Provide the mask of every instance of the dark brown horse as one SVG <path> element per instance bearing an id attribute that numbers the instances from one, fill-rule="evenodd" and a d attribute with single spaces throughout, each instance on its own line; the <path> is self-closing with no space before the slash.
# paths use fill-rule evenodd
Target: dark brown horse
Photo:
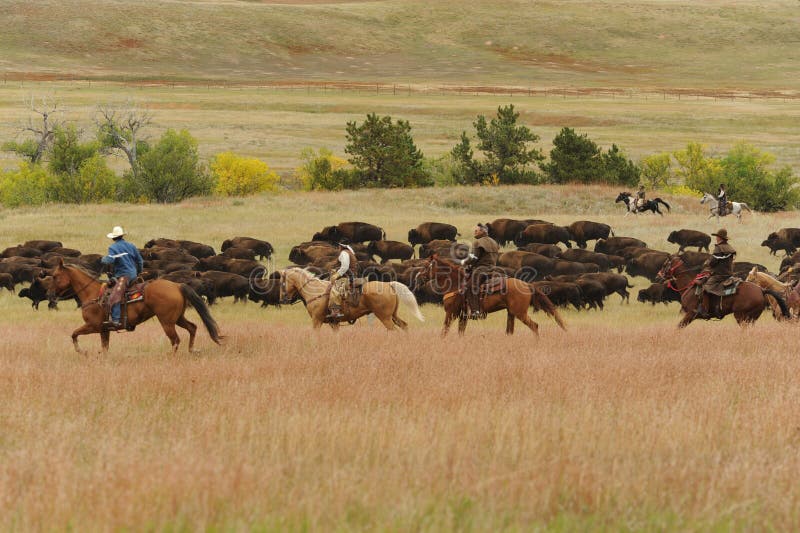
<path id="1" fill-rule="evenodd" d="M 717 297 L 704 292 L 700 297 L 696 293 L 696 281 L 699 270 L 703 267 L 688 267 L 679 255 L 672 255 L 665 262 L 658 274 L 657 278 L 666 282 L 669 287 L 681 293 L 681 307 L 684 315 L 679 324 L 679 328 L 685 327 L 697 318 L 708 320 L 712 318 L 720 319 L 732 313 L 738 324 L 744 326 L 756 321 L 768 305 L 767 295 L 772 296 L 780 307 L 781 313 L 785 318 L 790 316 L 788 309 L 781 294 L 771 290 L 765 290 L 754 283 L 745 281 L 739 284 L 735 293 L 729 296 Z M 703 308 L 710 311 L 709 316 L 701 317 L 697 315 L 698 299 L 703 297 Z"/>
<path id="2" fill-rule="evenodd" d="M 510 335 L 514 333 L 515 318 L 522 322 L 538 335 L 538 325 L 528 314 L 528 308 L 533 306 L 535 310 L 542 310 L 553 318 L 562 329 L 566 329 L 564 322 L 554 305 L 542 291 L 523 281 L 507 277 L 504 290 L 486 295 L 481 301 L 481 311 L 491 313 L 505 309 L 507 313 L 506 333 Z M 464 311 L 464 296 L 460 290 L 464 282 L 466 273 L 462 266 L 434 254 L 428 261 L 427 268 L 423 269 L 417 279 L 418 283 L 432 282 L 435 290 L 443 293 L 443 303 L 446 314 L 442 334 L 447 335 L 454 318 L 459 317 L 458 333 L 463 334 L 466 328 L 468 320 Z"/>
<path id="3" fill-rule="evenodd" d="M 180 342 L 175 326 L 180 326 L 189 332 L 189 352 L 193 350 L 197 326 L 184 316 L 187 305 L 192 306 L 200 316 L 213 341 L 219 345 L 221 338 L 218 328 L 206 305 L 197 293 L 187 285 L 158 279 L 148 283 L 145 287 L 143 300 L 127 304 L 127 324 L 130 329 L 156 315 L 172 345 L 172 353 L 177 352 Z M 72 333 L 73 346 L 80 353 L 87 353 L 80 349 L 77 338 L 81 335 L 100 333 L 103 351 L 107 351 L 109 346 L 110 331 L 102 326 L 106 316 L 105 306 L 99 301 L 103 284 L 92 275 L 73 265 L 65 265 L 60 259 L 53 272 L 53 280 L 50 290 L 53 297 L 72 291 L 80 298 L 84 324 Z"/>

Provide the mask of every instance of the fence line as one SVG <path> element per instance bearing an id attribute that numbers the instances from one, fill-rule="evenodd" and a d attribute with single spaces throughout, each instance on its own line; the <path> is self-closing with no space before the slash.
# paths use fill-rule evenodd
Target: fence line
<path id="1" fill-rule="evenodd" d="M 427 84 L 409 84 L 370 82 L 249 82 L 233 83 L 221 81 L 199 81 L 195 82 L 156 80 L 108 80 L 76 77 L 46 78 L 42 76 L 11 76 L 4 74 L 1 88 L 8 88 L 44 85 L 69 85 L 72 89 L 95 88 L 165 89 L 248 90 L 314 94 L 352 94 L 368 96 L 444 96 L 473 97 L 488 96 L 566 98 L 628 99 L 647 100 L 740 100 L 789 101 L 800 100 L 800 91 L 714 91 L 695 89 L 648 89 L 626 88 L 558 87 Z"/>

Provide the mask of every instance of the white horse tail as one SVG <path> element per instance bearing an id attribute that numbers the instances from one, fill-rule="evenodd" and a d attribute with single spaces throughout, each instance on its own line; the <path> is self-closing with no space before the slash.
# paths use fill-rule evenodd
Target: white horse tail
<path id="1" fill-rule="evenodd" d="M 394 289 L 401 303 L 402 303 L 409 307 L 414 315 L 419 321 L 424 322 L 425 318 L 418 306 L 415 296 L 407 286 L 399 282 L 394 281 L 389 283 Z"/>

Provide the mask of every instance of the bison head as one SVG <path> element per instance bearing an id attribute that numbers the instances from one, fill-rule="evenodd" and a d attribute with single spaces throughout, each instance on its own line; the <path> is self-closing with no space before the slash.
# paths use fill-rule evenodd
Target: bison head
<path id="1" fill-rule="evenodd" d="M 421 237 L 419 233 L 416 229 L 411 229 L 408 233 L 408 241 L 412 246 L 417 244 L 421 244 Z"/>
<path id="2" fill-rule="evenodd" d="M 668 242 L 671 243 L 675 243 L 676 233 L 677 233 L 676 231 L 672 231 L 669 235 L 667 239 Z"/>

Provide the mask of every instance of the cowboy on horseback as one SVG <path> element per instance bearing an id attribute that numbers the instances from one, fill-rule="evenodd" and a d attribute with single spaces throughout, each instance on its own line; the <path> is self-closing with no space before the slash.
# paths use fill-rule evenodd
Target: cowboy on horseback
<path id="1" fill-rule="evenodd" d="M 636 198 L 634 202 L 634 209 L 640 209 L 644 207 L 646 201 L 646 197 L 645 188 L 643 184 L 639 186 L 639 188 L 636 194 Z"/>
<path id="2" fill-rule="evenodd" d="M 340 267 L 330 275 L 331 285 L 329 300 L 329 312 L 326 318 L 331 321 L 336 322 L 345 317 L 342 311 L 342 305 L 343 299 L 350 287 L 351 288 L 357 272 L 357 261 L 355 253 L 351 247 L 344 242 L 339 242 L 339 248 L 340 252 L 337 259 Z"/>
<path id="3" fill-rule="evenodd" d="M 472 319 L 477 319 L 484 316 L 480 308 L 480 286 L 490 278 L 498 260 L 500 247 L 496 241 L 488 236 L 488 226 L 479 223 L 474 229 L 473 234 L 475 239 L 472 245 L 472 251 L 467 258 L 462 260 L 461 264 L 467 267 L 467 278 L 461 290 L 462 294 L 466 293 L 465 302 L 467 307 L 464 311 Z"/>
<path id="4" fill-rule="evenodd" d="M 698 299 L 698 307 L 696 312 L 699 317 L 707 317 L 712 307 L 709 302 L 708 309 L 703 309 L 703 293 L 708 293 L 710 303 L 712 298 L 720 298 L 724 295 L 727 288 L 726 282 L 733 277 L 733 266 L 736 250 L 728 244 L 728 237 L 727 230 L 723 228 L 712 234 L 717 239 L 712 256 L 706 261 L 703 272 L 710 274 L 704 283 L 699 283 L 697 291 Z"/>
<path id="5" fill-rule="evenodd" d="M 114 241 L 109 247 L 107 255 L 101 259 L 102 263 L 113 267 L 109 274 L 110 284 L 114 284 L 108 299 L 107 305 L 110 309 L 110 319 L 102 325 L 111 330 L 117 330 L 122 328 L 121 317 L 121 305 L 125 295 L 128 283 L 136 278 L 143 271 L 143 259 L 136 246 L 124 239 L 125 233 L 121 226 L 117 226 L 106 236 Z"/>
<path id="6" fill-rule="evenodd" d="M 720 184 L 717 196 L 719 204 L 718 207 L 718 212 L 719 216 L 725 216 L 727 208 L 727 195 L 724 184 Z"/>

